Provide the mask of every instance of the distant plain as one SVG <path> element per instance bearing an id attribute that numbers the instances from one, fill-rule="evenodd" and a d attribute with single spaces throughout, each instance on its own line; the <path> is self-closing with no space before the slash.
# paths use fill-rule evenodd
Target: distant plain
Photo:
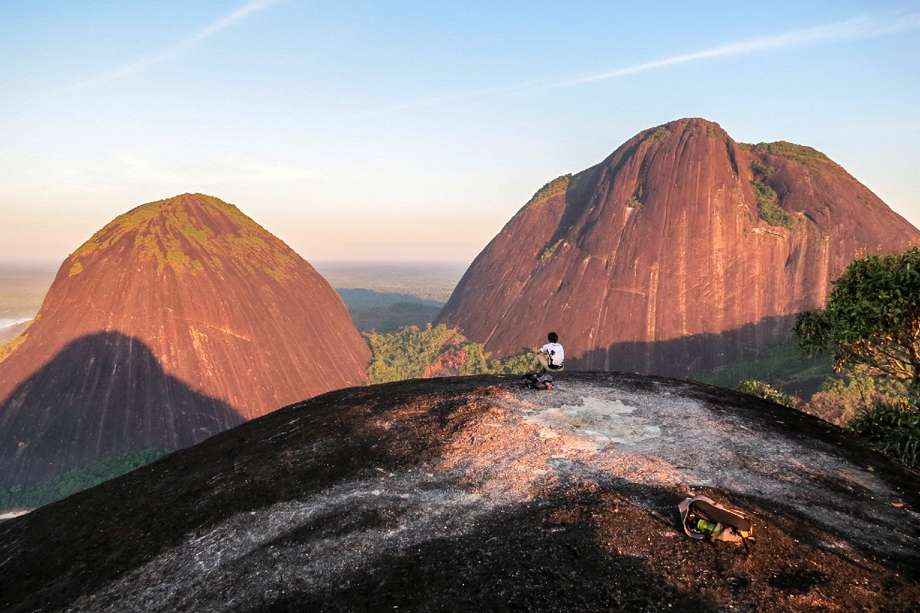
<path id="1" fill-rule="evenodd" d="M 406 325 L 425 325 L 434 319 L 465 271 L 467 262 L 396 262 L 390 263 L 368 262 L 319 262 L 314 265 L 339 292 L 348 307 L 357 326 L 362 330 L 390 331 Z M 0 262 L 0 343 L 20 332 L 23 323 L 32 319 L 38 311 L 60 265 L 59 261 L 50 260 Z"/>

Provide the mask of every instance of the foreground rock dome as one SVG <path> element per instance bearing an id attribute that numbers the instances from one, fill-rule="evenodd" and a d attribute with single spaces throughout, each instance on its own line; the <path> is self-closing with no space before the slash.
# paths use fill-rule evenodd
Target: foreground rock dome
<path id="1" fill-rule="evenodd" d="M 526 391 L 514 378 L 478 377 L 412 381 L 336 391 L 272 413 L 109 482 L 0 525 L 0 607 L 4 610 L 154 611 L 571 610 L 908 610 L 920 600 L 920 485 L 917 475 L 854 442 L 844 431 L 815 418 L 750 396 L 683 381 L 629 375 L 568 373 L 560 378 L 557 392 Z M 748 553 L 733 544 L 690 541 L 678 528 L 675 505 L 692 491 L 740 508 L 754 520 L 756 541 Z"/>

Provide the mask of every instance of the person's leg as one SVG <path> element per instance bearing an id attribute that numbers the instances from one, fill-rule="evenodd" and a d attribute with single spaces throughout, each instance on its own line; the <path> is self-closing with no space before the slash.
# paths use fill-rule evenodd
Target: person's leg
<path id="1" fill-rule="evenodd" d="M 534 371 L 541 372 L 545 372 L 548 368 L 548 356 L 544 353 L 538 352 L 534 360 L 532 367 Z"/>

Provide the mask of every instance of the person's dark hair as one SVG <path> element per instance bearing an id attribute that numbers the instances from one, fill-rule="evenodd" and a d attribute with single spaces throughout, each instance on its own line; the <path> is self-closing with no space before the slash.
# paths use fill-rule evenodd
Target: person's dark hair
<path id="1" fill-rule="evenodd" d="M 547 337 L 549 342 L 554 343 L 558 342 L 558 338 L 559 338 L 556 332 L 549 332 Z"/>

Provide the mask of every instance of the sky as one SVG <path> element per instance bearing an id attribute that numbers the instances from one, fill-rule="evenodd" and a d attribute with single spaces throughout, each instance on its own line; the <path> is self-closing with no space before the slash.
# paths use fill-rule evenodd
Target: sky
<path id="1" fill-rule="evenodd" d="M 186 192 L 205 192 L 235 204 L 309 260 L 470 261 L 545 181 L 595 164 L 638 131 L 681 117 L 700 116 L 720 123 L 736 141 L 789 140 L 823 150 L 917 227 L 920 219 L 920 2 L 597 2 L 324 2 L 301 0 L 248 0 L 131 2 L 3 0 L 0 11 L 0 259 L 62 259 L 115 216 L 139 204 Z"/>

